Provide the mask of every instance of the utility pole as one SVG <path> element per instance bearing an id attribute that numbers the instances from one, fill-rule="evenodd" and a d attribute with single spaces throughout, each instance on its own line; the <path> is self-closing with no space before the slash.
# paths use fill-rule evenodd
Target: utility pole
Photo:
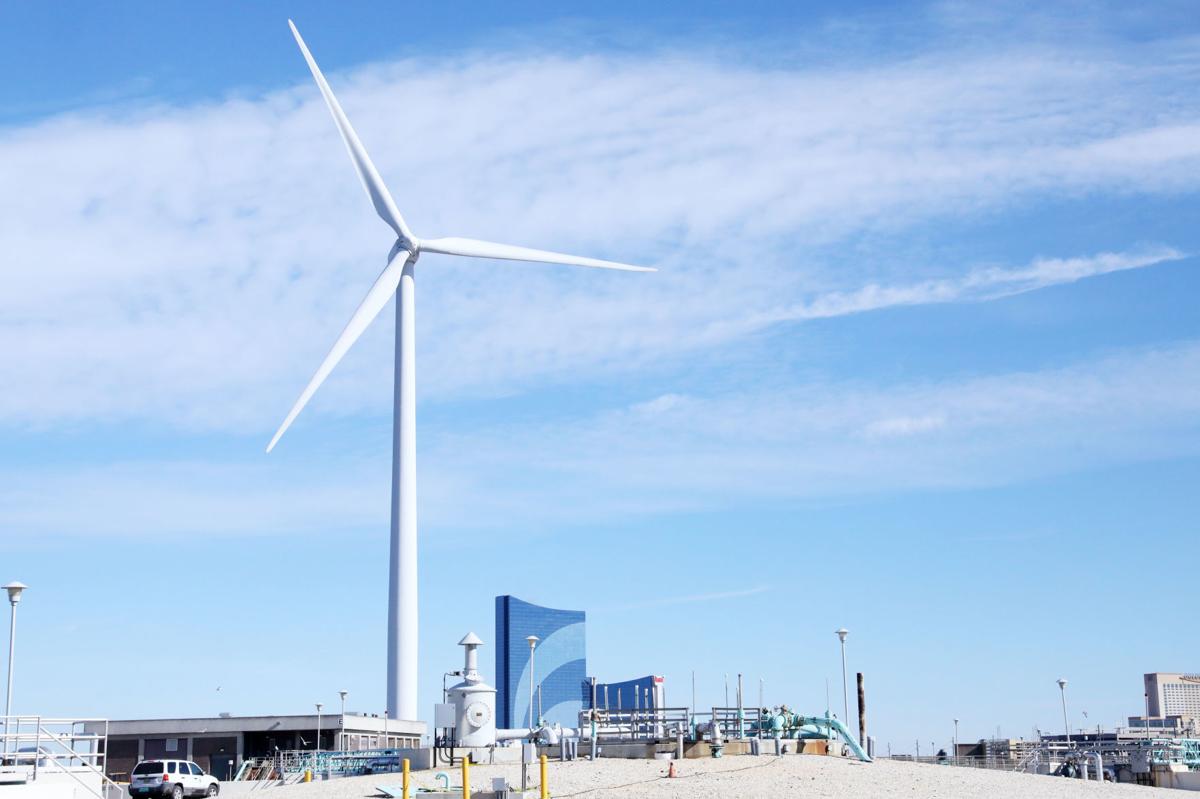
<path id="1" fill-rule="evenodd" d="M 863 673 L 859 672 L 856 674 L 858 701 L 859 731 L 859 744 L 866 750 L 866 715 L 865 696 L 864 677 Z"/>

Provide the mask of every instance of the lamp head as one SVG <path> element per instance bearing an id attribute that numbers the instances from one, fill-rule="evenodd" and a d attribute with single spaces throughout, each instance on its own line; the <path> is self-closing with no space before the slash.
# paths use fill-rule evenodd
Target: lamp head
<path id="1" fill-rule="evenodd" d="M 529 643 L 530 648 L 533 649 L 536 645 L 540 639 L 534 635 L 528 635 L 525 640 Z"/>
<path id="2" fill-rule="evenodd" d="M 14 581 L 2 587 L 7 591 L 10 603 L 14 605 L 20 601 L 21 595 L 22 593 L 28 586 L 19 582 Z"/>
<path id="3" fill-rule="evenodd" d="M 1058 678 L 1057 683 L 1060 688 L 1060 690 L 1064 690 L 1068 682 L 1065 678 Z"/>
<path id="4" fill-rule="evenodd" d="M 346 690 L 340 690 L 338 693 L 341 699 L 344 701 L 346 697 L 347 697 L 349 692 Z"/>
<path id="5" fill-rule="evenodd" d="M 317 712 L 320 713 L 323 707 L 323 703 L 319 702 L 318 701 L 315 705 Z"/>
<path id="6" fill-rule="evenodd" d="M 848 635 L 849 631 L 845 628 L 841 628 L 835 631 L 841 642 L 845 641 Z"/>

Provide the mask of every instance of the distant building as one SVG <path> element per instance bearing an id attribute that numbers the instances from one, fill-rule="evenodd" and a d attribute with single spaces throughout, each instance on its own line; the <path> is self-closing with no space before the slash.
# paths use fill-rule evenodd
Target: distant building
<path id="1" fill-rule="evenodd" d="M 664 707 L 663 676 L 648 675 L 644 677 L 617 683 L 596 683 L 595 708 L 607 710 L 651 709 Z M 590 685 L 586 688 L 587 695 L 584 708 L 591 708 L 591 690 Z"/>
<path id="2" fill-rule="evenodd" d="M 497 726 L 504 728 L 527 728 L 537 723 L 538 719 L 571 727 L 577 726 L 579 712 L 583 709 L 589 690 L 585 687 L 586 665 L 585 612 L 542 607 L 508 595 L 496 597 L 496 642 Z M 539 638 L 534 656 L 535 682 L 540 688 L 540 696 L 535 695 L 533 713 L 530 707 L 530 649 L 526 638 L 532 634 Z"/>
<path id="3" fill-rule="evenodd" d="M 1144 675 L 1145 692 L 1148 699 L 1148 715 L 1152 718 L 1162 718 L 1172 716 L 1200 718 L 1200 674 L 1163 673 L 1157 672 Z"/>

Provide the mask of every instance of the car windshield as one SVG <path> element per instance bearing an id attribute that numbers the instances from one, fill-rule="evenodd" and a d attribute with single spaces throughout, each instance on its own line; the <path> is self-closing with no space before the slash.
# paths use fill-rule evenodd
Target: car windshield
<path id="1" fill-rule="evenodd" d="M 133 770 L 133 774 L 144 774 L 161 773 L 163 770 L 163 763 L 160 761 L 149 761 L 137 765 Z"/>

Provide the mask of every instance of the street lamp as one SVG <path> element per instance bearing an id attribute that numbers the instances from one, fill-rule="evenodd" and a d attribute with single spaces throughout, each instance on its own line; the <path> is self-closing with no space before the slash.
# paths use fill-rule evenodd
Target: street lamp
<path id="1" fill-rule="evenodd" d="M 534 716 L 534 707 L 535 675 L 534 666 L 535 648 L 539 640 L 538 636 L 530 635 L 524 639 L 528 642 L 530 650 L 530 692 L 529 715 L 529 726 L 531 730 L 535 725 Z"/>
<path id="2" fill-rule="evenodd" d="M 339 737 L 340 738 L 338 746 L 339 751 L 345 751 L 345 701 L 349 691 L 343 689 L 338 692 L 341 702 L 341 713 Z"/>
<path id="3" fill-rule="evenodd" d="M 955 717 L 954 722 L 954 729 L 955 727 L 954 736 L 954 764 L 957 765 L 958 751 L 958 733 L 959 719 Z"/>
<path id="4" fill-rule="evenodd" d="M 6 696 L 5 715 L 5 727 L 6 739 L 4 749 L 6 753 L 8 745 L 7 741 L 11 716 L 11 702 L 12 698 L 15 640 L 16 609 L 21 597 L 22 593 L 28 586 L 14 581 L 2 587 L 7 591 L 11 607 L 10 633 Z"/>
<path id="5" fill-rule="evenodd" d="M 844 714 L 842 720 L 844 725 L 849 724 L 848 703 L 848 690 L 846 661 L 845 642 L 849 631 L 844 628 L 841 628 L 835 631 L 841 643 L 842 670 L 843 680 Z"/>
<path id="6" fill-rule="evenodd" d="M 1065 698 L 1065 688 L 1067 684 L 1067 680 L 1064 678 L 1058 678 L 1057 683 L 1060 688 L 1062 703 L 1064 723 L 1064 727 L 1066 735 L 1066 742 L 1069 746 L 1071 742 L 1069 727 L 1067 710 Z"/>
<path id="7" fill-rule="evenodd" d="M 316 764 L 316 755 L 315 753 L 320 751 L 321 718 L 323 703 L 317 702 L 315 705 L 317 713 L 317 724 L 315 745 L 314 754 L 314 768 Z"/>

